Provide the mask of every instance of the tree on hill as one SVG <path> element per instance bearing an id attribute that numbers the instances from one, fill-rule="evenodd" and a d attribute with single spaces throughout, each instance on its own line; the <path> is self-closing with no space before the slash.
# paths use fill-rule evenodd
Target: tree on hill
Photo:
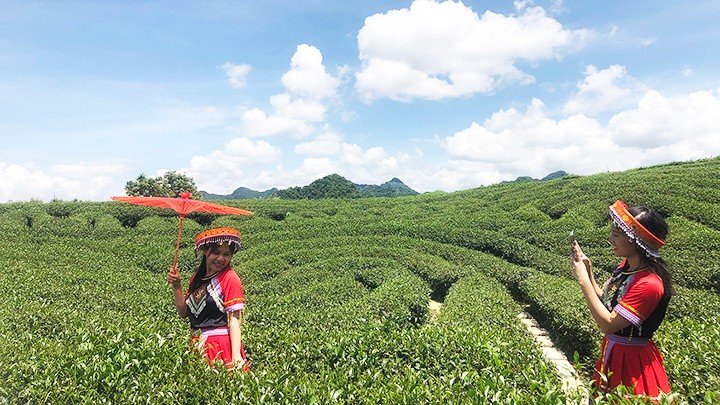
<path id="1" fill-rule="evenodd" d="M 406 185 L 398 178 L 393 178 L 393 179 L 380 185 L 356 185 L 362 197 L 396 197 L 414 195 L 420 194 L 413 190 Z"/>
<path id="2" fill-rule="evenodd" d="M 352 182 L 337 174 L 331 174 L 315 181 L 304 187 L 294 187 L 284 190 L 277 191 L 277 197 L 284 199 L 311 199 L 334 198 L 359 198 L 360 194 L 357 188 Z"/>
<path id="3" fill-rule="evenodd" d="M 181 192 L 186 191 L 197 197 L 200 196 L 193 179 L 189 177 L 174 171 L 170 171 L 159 177 L 148 177 L 141 173 L 136 180 L 131 180 L 126 183 L 125 189 L 127 196 L 142 196 L 165 197 L 177 197 Z"/>
<path id="4" fill-rule="evenodd" d="M 279 190 L 276 192 L 275 196 L 282 199 L 306 199 L 302 192 L 302 187 L 296 187 L 292 187 L 287 189 Z"/>
<path id="5" fill-rule="evenodd" d="M 360 196 L 358 190 L 352 182 L 337 174 L 331 174 L 315 181 L 305 187 L 307 196 L 311 199 L 328 198 L 356 198 Z"/>
<path id="6" fill-rule="evenodd" d="M 569 175 L 566 171 L 556 171 L 546 176 L 541 179 L 537 179 L 529 176 L 518 176 L 515 180 L 511 181 L 503 181 L 499 183 L 501 184 L 521 183 L 534 182 L 547 181 L 561 178 L 565 177 Z"/>
<path id="7" fill-rule="evenodd" d="M 264 191 L 257 191 L 244 187 L 239 187 L 232 193 L 228 195 L 211 194 L 205 191 L 200 191 L 203 200 L 209 200 L 267 199 L 271 198 L 292 199 L 342 198 L 356 198 L 355 192 L 350 188 L 351 183 L 358 191 L 357 197 L 395 197 L 417 195 L 418 193 L 406 185 L 398 177 L 379 185 L 355 184 L 335 174 L 316 181 L 305 187 L 296 186 L 281 190 L 274 188 Z"/>
<path id="8" fill-rule="evenodd" d="M 566 176 L 568 176 L 568 173 L 564 171 L 557 171 L 547 175 L 547 176 L 541 179 L 543 181 L 547 181 L 565 177 Z"/>
<path id="9" fill-rule="evenodd" d="M 240 187 L 228 195 L 213 194 L 200 190 L 203 200 L 233 200 L 256 199 L 267 199 L 276 195 L 278 190 L 277 188 L 273 188 L 263 191 L 257 191 L 244 187 Z"/>

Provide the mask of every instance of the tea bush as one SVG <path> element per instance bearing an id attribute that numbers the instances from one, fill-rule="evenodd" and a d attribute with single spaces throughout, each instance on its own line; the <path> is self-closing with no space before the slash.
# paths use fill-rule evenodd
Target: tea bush
<path id="1" fill-rule="evenodd" d="M 606 207 L 617 199 L 658 208 L 668 219 L 672 230 L 663 252 L 676 280 L 677 293 L 656 336 L 673 387 L 675 403 L 718 403 L 720 366 L 720 297 L 718 293 L 718 199 L 720 158 L 582 177 L 572 176 L 546 182 L 497 185 L 453 193 L 436 193 L 393 199 L 285 201 L 281 200 L 227 201 L 223 203 L 256 212 L 253 216 L 190 215 L 185 219 L 178 260 L 184 286 L 199 262 L 193 250 L 193 235 L 209 227 L 232 226 L 242 230 L 244 248 L 233 257 L 233 267 L 243 280 L 247 307 L 243 327 L 243 340 L 253 373 L 210 369 L 196 353 L 187 351 L 189 336 L 187 324 L 176 316 L 164 275 L 172 262 L 178 227 L 178 217 L 168 210 L 117 203 L 39 202 L 0 204 L 0 315 L 0 403 L 548 403 L 578 403 L 582 399 L 562 391 L 558 376 L 516 317 L 525 309 L 547 330 L 553 341 L 575 361 L 587 382 L 601 336 L 571 275 L 568 260 L 568 232 L 572 229 L 593 263 L 600 283 L 619 262 L 605 242 L 611 226 Z M 595 403 L 643 403 L 618 392 L 591 399 Z M 427 305 L 431 298 L 443 303 L 439 316 L 430 321 Z"/>

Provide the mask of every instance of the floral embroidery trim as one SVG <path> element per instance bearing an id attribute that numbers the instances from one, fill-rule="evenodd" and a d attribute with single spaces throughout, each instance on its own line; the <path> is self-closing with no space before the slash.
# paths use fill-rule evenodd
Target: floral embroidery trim
<path id="1" fill-rule="evenodd" d="M 196 291 L 188 295 L 185 301 L 188 307 L 194 316 L 198 317 L 205 307 L 206 305 L 206 294 L 207 286 L 204 286 Z"/>
<path id="2" fill-rule="evenodd" d="M 211 281 L 208 291 L 217 307 L 222 313 L 226 313 L 226 309 L 223 303 L 224 299 L 222 290 L 217 275 Z"/>
<path id="3" fill-rule="evenodd" d="M 195 251 L 200 250 L 204 245 L 216 243 L 222 245 L 226 243 L 229 244 L 236 244 L 238 249 L 242 247 L 241 240 L 241 234 L 237 229 L 226 227 L 216 228 L 205 231 L 199 234 L 195 238 Z"/>
<path id="4" fill-rule="evenodd" d="M 243 299 L 238 297 L 239 298 L 232 299 L 234 300 L 225 301 L 225 306 L 228 306 L 233 305 L 237 303 L 242 303 L 243 301 Z"/>
<path id="5" fill-rule="evenodd" d="M 242 298 L 238 298 L 225 302 L 226 311 L 229 313 L 238 311 L 244 309 L 244 303 Z"/>
<path id="6" fill-rule="evenodd" d="M 632 324 L 639 328 L 642 326 L 643 318 L 641 314 L 636 310 L 625 303 L 621 301 L 615 306 L 614 310 L 620 315 L 627 320 Z"/>

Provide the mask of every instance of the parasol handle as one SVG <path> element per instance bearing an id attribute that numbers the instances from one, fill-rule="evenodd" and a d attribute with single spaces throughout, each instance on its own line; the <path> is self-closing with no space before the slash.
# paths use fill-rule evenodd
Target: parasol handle
<path id="1" fill-rule="evenodd" d="M 179 218 L 179 227 L 177 239 L 175 252 L 174 257 L 173 268 L 177 267 L 179 249 L 181 238 L 182 231 L 182 227 L 184 216 L 185 215 L 180 215 Z"/>

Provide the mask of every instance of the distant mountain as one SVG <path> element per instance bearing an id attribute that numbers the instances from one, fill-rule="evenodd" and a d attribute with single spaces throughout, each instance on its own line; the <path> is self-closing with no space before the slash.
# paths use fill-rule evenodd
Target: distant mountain
<path id="1" fill-rule="evenodd" d="M 221 195 L 208 193 L 204 191 L 200 192 L 203 200 L 233 200 L 256 199 L 266 199 L 271 197 L 277 193 L 278 189 L 274 188 L 264 191 L 257 191 L 244 187 L 240 187 L 228 195 Z"/>
<path id="2" fill-rule="evenodd" d="M 395 197 L 417 195 L 419 193 L 407 186 L 399 178 L 394 178 L 380 185 L 371 185 L 355 184 L 363 197 Z"/>
<path id="3" fill-rule="evenodd" d="M 307 186 L 299 187 L 292 187 L 288 189 L 279 190 L 276 195 L 279 199 L 313 199 L 336 198 L 356 198 L 360 197 L 359 191 L 352 182 L 337 174 L 332 174 L 314 181 Z"/>
<path id="4" fill-rule="evenodd" d="M 293 199 L 351 198 L 374 197 L 395 197 L 417 195 L 419 193 L 407 186 L 398 177 L 379 185 L 355 184 L 337 174 L 332 174 L 314 181 L 306 186 L 289 188 L 280 190 L 276 188 L 264 191 L 256 191 L 242 186 L 229 195 L 211 194 L 201 190 L 203 200 L 254 199 L 266 199 L 270 198 Z"/>
<path id="5" fill-rule="evenodd" d="M 556 171 L 542 178 L 540 181 L 545 181 L 552 180 L 565 177 L 569 175 L 567 172 L 563 171 Z"/>
<path id="6" fill-rule="evenodd" d="M 513 181 L 504 181 L 499 184 L 521 183 L 528 182 L 532 182 L 547 181 L 565 177 L 569 175 L 566 171 L 556 171 L 546 176 L 541 179 L 537 179 L 527 176 L 522 176 L 518 177 Z"/>

